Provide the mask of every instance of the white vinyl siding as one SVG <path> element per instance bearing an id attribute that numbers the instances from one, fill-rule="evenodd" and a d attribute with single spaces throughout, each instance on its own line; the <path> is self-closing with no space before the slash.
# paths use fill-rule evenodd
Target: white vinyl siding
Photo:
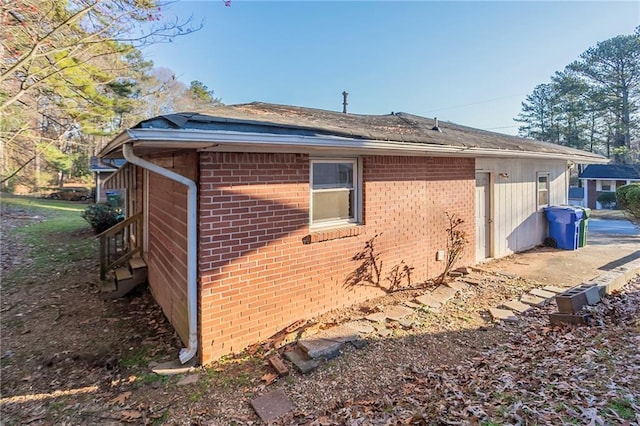
<path id="1" fill-rule="evenodd" d="M 567 204 L 568 191 L 567 168 L 566 161 L 561 160 L 525 159 L 511 159 L 507 161 L 497 158 L 477 158 L 476 163 L 476 170 L 492 172 L 494 177 L 492 188 L 493 235 L 492 244 L 493 257 L 500 257 L 532 248 L 542 243 L 547 233 L 547 222 L 544 211 L 538 204 L 539 196 L 538 178 L 540 173 L 548 174 L 548 205 Z"/>

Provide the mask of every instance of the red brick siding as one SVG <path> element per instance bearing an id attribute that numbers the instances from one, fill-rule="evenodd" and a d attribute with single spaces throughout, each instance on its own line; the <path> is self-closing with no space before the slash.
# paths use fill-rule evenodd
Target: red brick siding
<path id="1" fill-rule="evenodd" d="M 437 276 L 444 264 L 435 260 L 436 250 L 445 248 L 446 211 L 459 214 L 466 222 L 464 227 L 471 241 L 462 263 L 474 261 L 474 159 L 387 157 L 363 157 L 364 224 L 356 235 L 308 244 L 309 190 L 309 156 L 297 154 L 201 153 L 200 158 L 200 239 L 199 272 L 201 283 L 200 308 L 200 357 L 204 364 L 226 354 L 239 351 L 251 343 L 265 339 L 296 320 L 309 317 L 381 294 L 380 290 L 362 286 L 346 288 L 344 279 L 359 265 L 350 258 L 362 249 L 367 240 L 380 233 L 375 246 L 383 263 L 383 278 L 391 268 L 402 261 L 414 267 L 413 282 Z"/>
<path id="2" fill-rule="evenodd" d="M 183 185 L 149 171 L 148 251 L 147 260 L 149 273 L 148 282 L 155 299 L 184 342 L 188 342 L 187 289 L 187 222 L 187 188 Z M 193 150 L 166 155 L 159 155 L 147 158 L 152 162 L 189 178 L 197 180 L 198 156 Z M 142 185 L 140 185 L 140 194 L 142 194 Z"/>
<path id="3" fill-rule="evenodd" d="M 593 209 L 597 208 L 596 207 L 596 203 L 598 194 L 596 190 L 597 186 L 596 184 L 596 180 L 586 180 L 587 184 L 587 194 L 588 198 L 587 201 L 588 205 L 586 207 Z"/>

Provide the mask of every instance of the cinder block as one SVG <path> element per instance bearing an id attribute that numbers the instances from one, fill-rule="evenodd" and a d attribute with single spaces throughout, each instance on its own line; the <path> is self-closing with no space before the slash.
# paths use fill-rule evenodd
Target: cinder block
<path id="1" fill-rule="evenodd" d="M 550 324 L 553 325 L 561 325 L 568 324 L 581 325 L 585 325 L 589 324 L 590 315 L 585 313 L 583 314 L 568 314 L 556 312 L 549 314 Z"/>
<path id="2" fill-rule="evenodd" d="M 556 296 L 555 299 L 558 310 L 560 313 L 569 314 L 573 314 L 579 312 L 582 308 L 588 304 L 585 292 L 580 292 L 573 290 L 575 291 L 569 291 Z"/>

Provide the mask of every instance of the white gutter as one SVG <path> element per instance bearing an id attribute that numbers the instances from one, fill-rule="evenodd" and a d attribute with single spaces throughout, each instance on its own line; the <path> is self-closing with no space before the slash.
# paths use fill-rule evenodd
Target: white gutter
<path id="1" fill-rule="evenodd" d="M 368 151 L 382 155 L 409 155 L 444 156 L 452 154 L 469 157 L 534 158 L 547 159 L 551 157 L 585 163 L 609 163 L 607 158 L 576 150 L 576 152 L 530 151 L 523 151 L 511 149 L 483 148 L 472 146 L 459 146 L 436 143 L 413 143 L 352 138 L 335 136 L 308 136 L 256 133 L 186 129 L 163 129 L 148 128 L 144 129 L 129 129 L 117 136 L 103 151 L 107 154 L 111 151 L 117 149 L 120 144 L 132 141 L 138 141 L 150 148 L 179 148 L 222 151 L 250 149 L 269 151 L 276 149 L 287 149 L 320 150 L 326 149 L 357 152 Z"/>
<path id="2" fill-rule="evenodd" d="M 163 168 L 155 164 L 134 155 L 133 148 L 131 143 L 125 143 L 122 147 L 122 151 L 125 159 L 130 163 L 151 171 L 184 185 L 188 187 L 187 198 L 187 286 L 189 336 L 188 347 L 180 350 L 179 357 L 181 363 L 185 363 L 190 360 L 196 355 L 198 343 L 197 316 L 197 187 L 194 181 L 172 171 Z"/>

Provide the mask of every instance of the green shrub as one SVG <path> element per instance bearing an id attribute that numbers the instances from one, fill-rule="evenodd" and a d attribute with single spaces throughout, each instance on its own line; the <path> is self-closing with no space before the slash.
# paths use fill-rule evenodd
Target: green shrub
<path id="1" fill-rule="evenodd" d="M 605 209 L 615 208 L 616 206 L 616 193 L 614 192 L 603 192 L 598 195 L 597 200 Z"/>
<path id="2" fill-rule="evenodd" d="M 124 218 L 121 216 L 119 209 L 110 206 L 105 203 L 96 203 L 98 204 L 89 205 L 82 214 L 82 217 L 90 224 L 94 231 L 98 234 L 105 231 L 119 222 Z"/>
<path id="3" fill-rule="evenodd" d="M 625 211 L 627 217 L 633 222 L 640 225 L 640 183 L 632 183 L 634 184 L 625 185 L 618 188 L 616 192 L 618 207 Z"/>

